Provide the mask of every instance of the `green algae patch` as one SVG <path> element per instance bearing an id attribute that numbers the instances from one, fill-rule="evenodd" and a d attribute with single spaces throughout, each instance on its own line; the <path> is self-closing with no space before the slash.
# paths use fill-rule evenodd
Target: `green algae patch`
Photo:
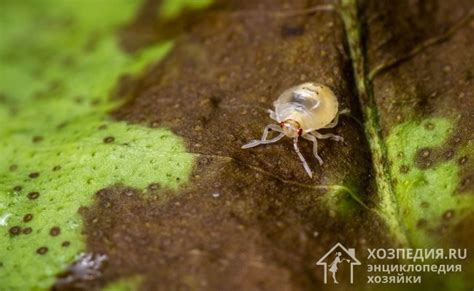
<path id="1" fill-rule="evenodd" d="M 391 162 L 391 173 L 394 180 L 394 186 L 400 214 L 402 217 L 409 239 L 414 246 L 421 246 L 436 245 L 439 237 L 446 228 L 454 225 L 467 215 L 474 204 L 471 195 L 457 195 L 456 190 L 460 181 L 459 176 L 458 152 L 453 157 L 436 162 L 428 160 L 422 166 L 417 160 L 417 156 L 428 158 L 436 150 L 444 146 L 453 128 L 452 122 L 443 118 L 431 118 L 422 122 L 410 121 L 394 127 L 387 139 L 388 156 Z"/>
<path id="2" fill-rule="evenodd" d="M 212 0 L 167 0 L 163 1 L 159 7 L 159 11 L 158 12 L 161 17 L 165 19 L 176 18 L 183 10 L 190 9 L 202 9 L 210 5 L 215 1 Z"/>
<path id="3" fill-rule="evenodd" d="M 138 290 L 138 288 L 140 284 L 143 280 L 141 277 L 137 276 L 135 277 L 125 278 L 111 283 L 105 286 L 102 290 L 105 291 L 131 291 Z"/>
<path id="4" fill-rule="evenodd" d="M 2 30 L 0 74 L 2 78 L 0 85 L 0 153 L 0 280 L 3 290 L 39 290 L 50 288 L 56 277 L 85 247 L 81 234 L 82 222 L 78 209 L 91 203 L 96 192 L 103 188 L 119 183 L 142 189 L 151 183 L 156 183 L 165 188 L 176 189 L 187 180 L 193 166 L 193 156 L 187 152 L 182 140 L 167 129 L 155 129 L 109 120 L 106 113 L 118 105 L 120 101 L 111 101 L 110 96 L 120 77 L 124 75 L 136 76 L 149 65 L 160 60 L 173 47 L 171 42 L 160 43 L 132 54 L 123 53 L 117 44 L 116 30 L 136 13 L 139 3 L 125 0 L 113 3 L 92 1 L 4 1 L 0 14 L 0 26 Z"/>

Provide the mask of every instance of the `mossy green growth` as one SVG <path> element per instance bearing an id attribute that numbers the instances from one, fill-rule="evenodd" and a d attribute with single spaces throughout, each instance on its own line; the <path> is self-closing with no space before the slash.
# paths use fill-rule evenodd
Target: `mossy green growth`
<path id="1" fill-rule="evenodd" d="M 201 9 L 206 7 L 213 3 L 213 0 L 166 0 L 161 3 L 158 13 L 161 17 L 167 19 L 174 18 L 178 16 L 180 12 L 186 9 Z"/>
<path id="2" fill-rule="evenodd" d="M 159 183 L 164 187 L 175 189 L 188 178 L 192 168 L 193 157 L 186 149 L 181 139 L 167 129 L 155 129 L 113 121 L 107 118 L 107 112 L 118 105 L 118 101 L 111 101 L 110 95 L 121 75 L 137 75 L 149 64 L 159 61 L 172 47 L 172 42 L 160 43 L 129 56 L 118 47 L 117 29 L 132 18 L 141 3 L 137 1 L 117 0 L 111 6 L 109 1 L 74 1 L 32 0 L 28 1 L 2 1 L 0 12 L 1 41 L 0 46 L 0 185 L 0 290 L 43 290 L 49 288 L 55 280 L 55 275 L 65 269 L 84 248 L 84 239 L 81 235 L 82 220 L 78 212 L 79 207 L 88 205 L 93 201 L 94 193 L 100 189 L 118 183 L 143 189 L 150 183 Z M 54 226 L 61 230 L 56 236 L 49 233 Z M 49 248 L 45 254 L 36 253 L 39 247 Z M 25 214 L 32 214 L 31 221 L 24 221 Z M 15 225 L 23 231 L 19 234 L 15 234 Z M 69 246 L 62 246 L 65 241 L 69 242 Z"/>
<path id="3" fill-rule="evenodd" d="M 439 231 L 442 225 L 445 228 L 453 225 L 465 216 L 474 205 L 474 202 L 471 195 L 456 195 L 456 190 L 459 184 L 459 166 L 456 161 L 460 152 L 456 153 L 451 159 L 441 161 L 426 169 L 418 168 L 415 161 L 417 151 L 427 148 L 435 149 L 444 146 L 453 128 L 453 122 L 444 118 L 430 118 L 421 122 L 410 121 L 397 126 L 392 129 L 387 139 L 387 147 L 389 159 L 391 163 L 391 176 L 394 181 L 396 197 L 402 222 L 407 232 L 410 243 L 414 246 L 422 247 L 435 246 L 439 237 Z M 447 220 L 442 217 L 448 211 L 453 211 L 454 217 Z"/>
<path id="4" fill-rule="evenodd" d="M 138 276 L 134 276 L 136 277 L 125 278 L 109 284 L 102 289 L 104 291 L 131 291 L 138 290 L 139 284 L 141 283 L 142 279 L 142 278 Z"/>

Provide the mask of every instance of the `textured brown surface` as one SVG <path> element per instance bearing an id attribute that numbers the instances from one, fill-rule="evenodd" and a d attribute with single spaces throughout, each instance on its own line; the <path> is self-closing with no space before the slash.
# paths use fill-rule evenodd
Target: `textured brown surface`
<path id="1" fill-rule="evenodd" d="M 180 288 L 220 290 L 294 290 L 322 288 L 322 273 L 314 263 L 337 241 L 354 247 L 388 245 L 383 228 L 374 215 L 351 199 L 347 192 L 342 191 L 334 197 L 335 208 L 326 203 L 334 185 L 343 185 L 370 204 L 370 158 L 361 128 L 357 121 L 360 116 L 352 89 L 351 64 L 345 51 L 342 25 L 336 13 L 329 11 L 320 11 L 309 14 L 279 17 L 273 12 L 290 11 L 311 7 L 318 3 L 302 1 L 236 1 L 226 5 L 218 5 L 204 13 L 185 34 L 180 34 L 170 55 L 137 80 L 124 79 L 116 94 L 130 98 L 128 103 L 113 114 L 116 119 L 148 124 L 153 127 L 168 127 L 184 138 L 190 151 L 196 153 L 198 161 L 192 179 L 177 197 L 150 186 L 151 195 L 127 191 L 121 186 L 100 191 L 93 206 L 80 212 L 85 217 L 88 251 L 108 255 L 108 265 L 102 277 L 90 283 L 95 286 L 136 274 L 144 275 L 143 289 L 175 290 Z M 301 142 L 302 151 L 316 174 L 312 181 L 307 177 L 288 138 L 276 144 L 248 150 L 240 149 L 244 143 L 261 135 L 264 126 L 272 121 L 265 111 L 285 88 L 306 81 L 315 81 L 331 86 L 339 98 L 341 108 L 351 108 L 351 116 L 341 116 L 340 125 L 330 131 L 345 137 L 345 143 L 324 140 L 320 142 L 320 155 L 326 162 L 321 169 L 312 155 L 310 143 Z M 139 30 L 135 39 L 127 38 L 141 25 L 138 18 L 126 31 L 123 40 L 131 42 L 128 47 L 135 48 L 145 44 Z M 338 210 L 341 205 L 349 205 L 349 216 Z M 161 39 L 161 34 L 148 39 Z"/>
<path id="2" fill-rule="evenodd" d="M 286 15 L 282 12 L 312 7 L 319 3 L 308 1 L 233 1 L 215 6 L 194 16 L 161 23 L 149 14 L 155 4 L 150 0 L 131 25 L 122 31 L 122 46 L 129 51 L 172 36 L 177 39 L 169 56 L 137 79 L 123 78 L 115 94 L 130 101 L 112 114 L 114 118 L 156 127 L 168 127 L 185 140 L 189 151 L 196 154 L 197 162 L 190 182 L 176 193 L 169 193 L 152 184 L 145 194 L 119 185 L 99 192 L 94 205 L 81 211 L 86 223 L 88 252 L 107 255 L 108 261 L 102 275 L 90 281 L 88 286 L 93 287 L 138 274 L 143 276 L 142 290 L 309 290 L 329 288 L 322 284 L 322 271 L 314 264 L 334 243 L 340 242 L 358 250 L 380 246 L 391 247 L 386 229 L 375 215 L 358 204 L 343 191 L 333 206 L 327 202 L 334 185 L 346 186 L 370 206 L 374 204 L 370 154 L 359 122 L 361 118 L 352 78 L 351 63 L 345 48 L 346 39 L 341 21 L 334 11 L 318 11 L 310 14 Z M 395 63 L 375 75 L 373 86 L 384 135 L 395 125 L 415 117 L 459 115 L 457 127 L 445 149 L 421 149 L 417 155 L 417 168 L 429 168 L 441 160 L 451 158 L 453 153 L 471 137 L 468 125 L 472 123 L 472 98 L 467 98 L 472 80 L 472 49 L 472 20 L 451 37 L 450 41 L 407 57 L 419 44 L 439 35 L 462 19 L 469 6 L 468 0 L 455 5 L 442 2 L 429 4 L 413 1 L 368 1 L 363 8 L 366 15 L 368 65 L 372 69 L 383 64 Z M 265 111 L 283 89 L 306 81 L 320 82 L 333 88 L 339 99 L 341 108 L 350 108 L 351 117 L 343 116 L 335 129 L 328 131 L 344 136 L 345 143 L 321 140 L 319 153 L 326 163 L 320 168 L 312 156 L 310 144 L 302 141 L 301 148 L 315 174 L 312 180 L 306 176 L 289 139 L 284 139 L 276 144 L 243 150 L 239 147 L 251 139 L 260 137 L 263 127 L 272 121 Z M 350 216 L 339 210 L 348 203 Z M 466 188 L 473 184 L 466 170 Z M 366 277 L 359 274 L 354 277 L 362 284 Z M 455 54 L 462 54 L 471 62 L 465 62 Z M 466 229 L 467 221 L 458 227 Z M 459 162 L 468 165 L 468 160 Z"/>

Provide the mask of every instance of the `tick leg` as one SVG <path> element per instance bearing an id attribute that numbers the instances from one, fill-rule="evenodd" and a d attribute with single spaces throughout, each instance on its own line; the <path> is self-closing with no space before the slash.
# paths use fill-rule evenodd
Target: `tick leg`
<path id="1" fill-rule="evenodd" d="M 341 110 L 341 111 L 337 113 L 335 118 L 331 123 L 324 127 L 322 128 L 334 128 L 338 123 L 339 115 L 344 114 L 346 114 L 350 112 L 350 110 L 348 109 L 345 109 Z"/>
<path id="2" fill-rule="evenodd" d="M 269 114 L 270 118 L 276 121 L 277 121 L 277 116 L 275 112 L 273 110 L 269 109 L 267 111 Z"/>
<path id="3" fill-rule="evenodd" d="M 260 140 L 253 140 L 246 144 L 241 147 L 244 149 L 246 149 L 254 147 L 263 144 L 268 144 L 276 142 L 280 140 L 284 135 L 284 133 L 281 133 L 277 136 L 272 139 L 268 140 L 267 141 L 267 137 L 268 135 L 270 130 L 281 132 L 281 128 L 278 125 L 274 124 L 270 124 L 265 127 L 263 134 Z"/>
<path id="4" fill-rule="evenodd" d="M 305 170 L 311 179 L 312 177 L 312 172 L 307 163 L 304 157 L 301 153 L 298 146 L 298 137 L 294 138 L 294 148 L 300 160 L 303 164 L 303 166 Z"/>
<path id="5" fill-rule="evenodd" d="M 341 141 L 341 142 L 345 139 L 341 136 L 330 133 L 326 134 L 321 134 L 316 131 L 312 131 L 314 132 L 309 133 L 319 139 L 327 139 L 329 138 L 336 141 Z"/>
<path id="6" fill-rule="evenodd" d="M 302 136 L 302 137 L 308 140 L 313 142 L 313 153 L 315 157 L 318 161 L 321 166 L 324 163 L 322 159 L 318 154 L 318 146 L 317 139 L 315 136 L 308 134 L 306 134 Z"/>

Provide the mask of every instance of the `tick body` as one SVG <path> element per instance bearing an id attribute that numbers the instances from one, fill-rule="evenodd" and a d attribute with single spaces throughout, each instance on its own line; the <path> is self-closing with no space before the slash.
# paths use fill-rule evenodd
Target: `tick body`
<path id="1" fill-rule="evenodd" d="M 285 136 L 293 139 L 294 148 L 303 165 L 304 169 L 311 178 L 312 172 L 300 151 L 298 145 L 298 141 L 300 137 L 313 142 L 313 154 L 318 161 L 322 166 L 323 162 L 317 151 L 317 139 L 325 139 L 329 138 L 338 141 L 343 141 L 343 137 L 332 134 L 321 134 L 316 130 L 329 128 L 333 128 L 337 125 L 339 115 L 350 112 L 346 109 L 338 112 L 338 101 L 336 96 L 330 88 L 324 85 L 312 82 L 308 82 L 297 86 L 292 87 L 283 92 L 273 104 L 275 110 L 269 110 L 270 117 L 279 124 L 270 124 L 265 127 L 263 134 L 260 140 L 253 140 L 241 147 L 245 149 L 253 147 L 263 144 L 268 144 L 276 142 Z M 279 132 L 279 135 L 271 139 L 267 139 L 268 135 L 270 131 L 274 131 Z"/>

